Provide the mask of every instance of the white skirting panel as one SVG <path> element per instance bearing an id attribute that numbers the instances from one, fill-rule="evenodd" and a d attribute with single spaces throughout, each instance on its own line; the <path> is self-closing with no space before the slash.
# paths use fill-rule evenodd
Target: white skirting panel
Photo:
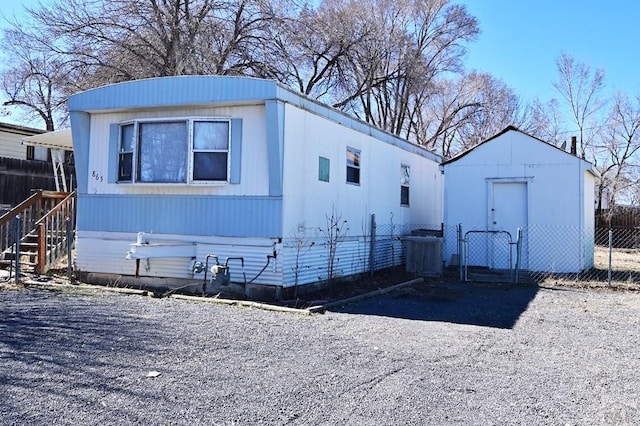
<path id="1" fill-rule="evenodd" d="M 146 234 L 149 243 L 173 241 L 185 243 L 193 243 L 195 247 L 195 257 L 160 257 L 140 260 L 139 277 L 175 278 L 180 279 L 203 279 L 204 273 L 192 274 L 192 266 L 194 261 L 206 262 L 207 255 L 218 255 L 219 262 L 224 264 L 228 260 L 232 281 L 239 283 L 251 281 L 255 284 L 271 285 L 278 286 L 282 285 L 282 260 L 280 254 L 281 247 L 277 240 L 254 238 L 238 238 L 203 236 L 190 236 Z M 76 270 L 83 272 L 135 276 L 136 260 L 125 259 L 131 244 L 136 243 L 138 234 L 93 232 L 85 232 L 79 231 L 76 237 Z M 215 265 L 215 258 L 209 258 L 209 266 Z M 232 258 L 243 258 L 244 268 L 242 266 L 242 260 Z"/>
<path id="2" fill-rule="evenodd" d="M 289 240 L 283 244 L 283 260 L 284 268 L 283 273 L 284 279 L 283 286 L 286 287 L 298 285 L 302 285 L 329 279 L 329 245 L 325 242 L 320 242 L 311 246 L 307 240 L 298 248 L 296 241 Z M 369 271 L 370 257 L 370 241 L 362 237 L 352 237 L 347 240 L 341 241 L 337 244 L 333 262 L 333 278 L 344 277 Z"/>

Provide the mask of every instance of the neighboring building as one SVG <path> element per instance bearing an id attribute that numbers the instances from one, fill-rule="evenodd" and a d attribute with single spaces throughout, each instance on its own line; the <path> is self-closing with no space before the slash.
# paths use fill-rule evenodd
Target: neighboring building
<path id="1" fill-rule="evenodd" d="M 0 207 L 3 211 L 15 206 L 31 195 L 33 191 L 38 189 L 51 190 L 56 190 L 56 180 L 54 176 L 55 165 L 52 161 L 52 151 L 49 147 L 29 145 L 23 143 L 26 139 L 48 135 L 47 131 L 6 123 L 0 123 Z M 68 150 L 59 157 L 63 160 L 59 163 L 66 163 L 66 169 L 68 177 L 74 173 L 71 165 L 72 151 Z M 65 167 L 60 165 L 59 169 L 64 171 Z M 55 154 L 53 158 L 58 158 Z"/>
<path id="2" fill-rule="evenodd" d="M 50 161 L 49 151 L 45 148 L 37 147 L 30 147 L 21 143 L 23 138 L 39 134 L 45 133 L 45 130 L 32 128 L 6 123 L 0 123 L 0 157 L 22 160 L 27 160 Z"/>
<path id="3" fill-rule="evenodd" d="M 443 163 L 445 185 L 444 192 L 444 219 L 448 231 L 445 237 L 445 261 L 451 264 L 458 243 L 454 226 L 460 224 L 468 239 L 467 250 L 468 265 L 499 269 L 507 269 L 515 266 L 515 245 L 518 227 L 523 229 L 522 243 L 521 268 L 525 270 L 563 273 L 577 272 L 592 268 L 594 259 L 594 185 L 597 174 L 591 164 L 554 146 L 510 126 L 498 134 L 467 151 Z M 509 266 L 509 252 L 512 262 Z"/>
<path id="4" fill-rule="evenodd" d="M 368 271 L 371 215 L 391 219 L 396 227 L 430 223 L 439 228 L 442 222 L 442 178 L 438 168 L 440 156 L 301 95 L 276 82 L 262 79 L 212 76 L 185 76 L 140 80 L 102 87 L 71 96 L 69 103 L 78 185 L 76 266 L 90 281 L 111 280 L 179 286 L 202 279 L 202 272 L 194 272 L 194 261 L 205 261 L 207 254 L 244 259 L 244 269 L 238 259 L 229 260 L 233 282 L 253 282 L 247 286 L 248 297 L 282 297 L 282 290 L 328 279 L 329 247 L 325 234 L 328 216 L 339 217 L 343 234 L 334 257 L 334 275 L 345 276 Z"/>

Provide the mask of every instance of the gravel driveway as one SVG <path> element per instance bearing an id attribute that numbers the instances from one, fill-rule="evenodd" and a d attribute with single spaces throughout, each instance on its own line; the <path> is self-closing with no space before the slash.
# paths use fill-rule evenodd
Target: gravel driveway
<path id="1" fill-rule="evenodd" d="M 415 424 L 640 424 L 640 295 L 633 293 L 585 291 L 572 289 L 502 288 L 453 284 L 436 287 L 424 284 L 320 315 L 309 316 L 86 290 L 53 290 L 32 289 L 0 292 L 0 423 L 37 425 L 64 424 L 331 424 L 340 425 Z"/>

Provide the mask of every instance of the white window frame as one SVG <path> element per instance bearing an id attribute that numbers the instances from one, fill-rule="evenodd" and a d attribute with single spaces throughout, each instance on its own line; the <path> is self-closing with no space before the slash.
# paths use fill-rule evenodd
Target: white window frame
<path id="1" fill-rule="evenodd" d="M 401 206 L 405 206 L 406 207 L 410 206 L 410 178 L 411 174 L 410 170 L 410 166 L 406 164 L 401 164 L 400 189 L 400 202 Z M 402 193 L 404 188 L 406 188 L 407 194 L 407 202 L 403 204 Z M 405 172 L 406 169 L 406 174 Z"/>
<path id="2" fill-rule="evenodd" d="M 145 185 L 197 185 L 201 184 L 212 185 L 224 185 L 230 183 L 231 175 L 231 134 L 232 122 L 231 118 L 225 117 L 163 117 L 161 118 L 146 118 L 124 121 L 119 123 L 118 144 L 118 170 L 117 183 L 122 184 Z M 186 175 L 184 181 L 174 182 L 150 181 L 144 181 L 138 178 L 140 159 L 140 141 L 139 128 L 140 124 L 148 124 L 171 123 L 186 123 L 187 129 L 187 140 L 184 142 L 187 144 Z M 226 123 L 228 127 L 227 142 L 226 150 L 220 149 L 194 149 L 194 125 L 199 122 Z M 194 154 L 202 152 L 222 152 L 226 153 L 226 171 L 224 180 L 206 180 L 194 179 Z M 133 125 L 134 136 L 132 161 L 131 180 L 120 180 L 120 154 L 126 153 L 122 149 L 122 128 L 128 125 Z"/>
<path id="3" fill-rule="evenodd" d="M 360 185 L 361 181 L 361 164 L 362 160 L 361 151 L 362 150 L 348 146 L 346 148 L 346 183 L 353 185 Z M 358 170 L 358 180 L 357 182 L 349 180 L 349 169 Z M 357 164 L 349 164 L 349 153 L 353 153 L 357 159 Z"/>

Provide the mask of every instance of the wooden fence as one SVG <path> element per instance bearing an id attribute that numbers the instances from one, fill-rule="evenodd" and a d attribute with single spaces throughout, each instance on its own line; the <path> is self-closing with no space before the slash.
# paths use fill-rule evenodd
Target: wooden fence
<path id="1" fill-rule="evenodd" d="M 11 158 L 0 157 L 0 205 L 16 206 L 29 197 L 37 189 L 55 191 L 56 189 L 52 163 L 40 161 L 15 159 Z M 73 166 L 65 166 L 65 173 L 68 181 L 75 174 Z M 71 187 L 75 188 L 75 181 Z"/>
<path id="2" fill-rule="evenodd" d="M 612 211 L 605 209 L 599 212 L 596 212 L 595 219 L 595 224 L 597 228 L 601 227 L 622 228 L 633 228 L 640 227 L 640 208 L 632 207 L 619 207 Z"/>
<path id="3" fill-rule="evenodd" d="M 612 229 L 612 247 L 619 248 L 636 249 L 640 248 L 640 208 L 632 207 L 619 207 L 612 211 L 608 210 L 603 210 L 600 212 L 596 212 L 595 221 L 595 239 L 597 245 L 607 246 L 609 242 L 608 231 Z"/>

